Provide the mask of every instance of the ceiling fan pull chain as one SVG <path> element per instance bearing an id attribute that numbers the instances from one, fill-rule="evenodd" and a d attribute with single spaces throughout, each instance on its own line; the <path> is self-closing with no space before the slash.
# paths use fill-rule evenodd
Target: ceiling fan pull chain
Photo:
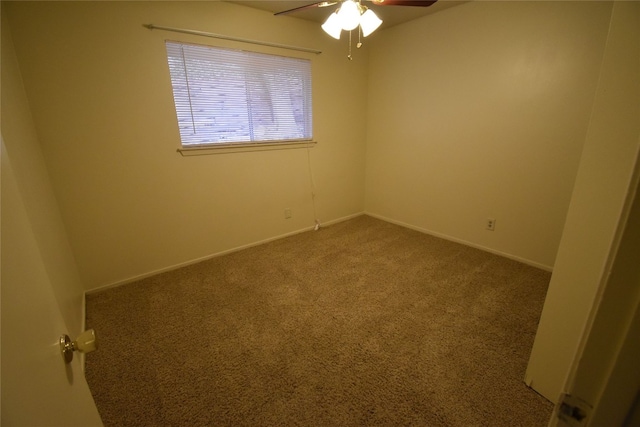
<path id="1" fill-rule="evenodd" d="M 352 32 L 350 29 L 349 34 L 349 46 L 348 59 L 350 60 L 354 59 L 352 57 Z"/>
<path id="2" fill-rule="evenodd" d="M 362 44 L 361 39 L 362 34 L 362 30 L 361 26 L 358 26 L 358 42 L 356 46 L 358 49 L 361 48 Z"/>

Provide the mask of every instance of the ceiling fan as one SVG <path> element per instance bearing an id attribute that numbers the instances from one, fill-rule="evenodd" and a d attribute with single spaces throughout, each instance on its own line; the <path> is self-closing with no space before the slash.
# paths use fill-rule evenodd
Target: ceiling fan
<path id="1" fill-rule="evenodd" d="M 351 31 L 357 29 L 358 41 L 356 47 L 359 48 L 363 45 L 359 37 L 366 37 L 374 31 L 382 24 L 382 20 L 375 14 L 375 12 L 362 4 L 362 0 L 341 0 L 329 1 L 325 0 L 320 2 L 313 3 L 306 5 L 275 13 L 275 15 L 281 15 L 312 8 L 321 8 L 340 4 L 329 16 L 325 22 L 321 27 L 327 34 L 336 39 L 340 39 L 341 34 L 343 30 L 348 31 L 349 37 L 349 50 L 348 59 L 352 60 L 351 49 Z M 408 6 L 427 7 L 433 5 L 438 0 L 366 0 L 378 6 Z"/>
<path id="2" fill-rule="evenodd" d="M 403 6 L 426 7 L 430 6 L 438 0 L 365 0 L 372 3 L 377 6 Z M 282 15 L 313 8 L 332 6 L 342 1 L 323 1 L 309 4 L 275 13 L 274 15 Z"/>

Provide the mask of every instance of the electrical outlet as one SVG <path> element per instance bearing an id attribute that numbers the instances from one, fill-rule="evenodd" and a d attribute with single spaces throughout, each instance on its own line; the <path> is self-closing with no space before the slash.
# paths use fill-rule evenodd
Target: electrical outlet
<path id="1" fill-rule="evenodd" d="M 493 231 L 495 230 L 495 226 L 496 220 L 491 218 L 489 218 L 486 220 L 486 224 L 485 226 L 486 230 Z"/>
<path id="2" fill-rule="evenodd" d="M 286 219 L 290 219 L 292 216 L 292 212 L 290 208 L 286 208 L 284 211 L 284 218 Z"/>

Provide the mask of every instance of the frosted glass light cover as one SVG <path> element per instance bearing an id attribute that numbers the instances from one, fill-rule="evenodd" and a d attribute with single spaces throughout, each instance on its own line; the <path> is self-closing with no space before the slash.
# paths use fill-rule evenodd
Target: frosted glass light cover
<path id="1" fill-rule="evenodd" d="M 342 4 L 338 12 L 338 16 L 340 19 L 342 29 L 348 31 L 355 29 L 359 25 L 360 21 L 360 11 L 357 4 L 352 0 L 345 0 Z"/>
<path id="2" fill-rule="evenodd" d="M 332 37 L 336 39 L 340 39 L 342 28 L 340 19 L 336 12 L 332 13 L 321 27 L 324 31 Z"/>
<path id="3" fill-rule="evenodd" d="M 360 18 L 360 25 L 362 29 L 362 33 L 364 37 L 366 37 L 378 28 L 383 22 L 372 10 L 368 9 Z"/>

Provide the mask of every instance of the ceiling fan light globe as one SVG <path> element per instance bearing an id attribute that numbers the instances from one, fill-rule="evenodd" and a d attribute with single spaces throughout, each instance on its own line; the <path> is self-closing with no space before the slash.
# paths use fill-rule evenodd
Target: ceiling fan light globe
<path id="1" fill-rule="evenodd" d="M 345 0 L 337 13 L 341 23 L 341 27 L 343 30 L 350 31 L 354 29 L 359 25 L 360 21 L 360 10 L 357 3 L 352 0 Z"/>
<path id="2" fill-rule="evenodd" d="M 362 36 L 366 37 L 376 30 L 383 22 L 371 9 L 367 9 L 360 19 L 360 25 L 362 29 Z"/>
<path id="3" fill-rule="evenodd" d="M 336 12 L 332 13 L 321 27 L 324 31 L 332 37 L 336 39 L 340 39 L 341 32 L 342 30 L 341 21 Z"/>

